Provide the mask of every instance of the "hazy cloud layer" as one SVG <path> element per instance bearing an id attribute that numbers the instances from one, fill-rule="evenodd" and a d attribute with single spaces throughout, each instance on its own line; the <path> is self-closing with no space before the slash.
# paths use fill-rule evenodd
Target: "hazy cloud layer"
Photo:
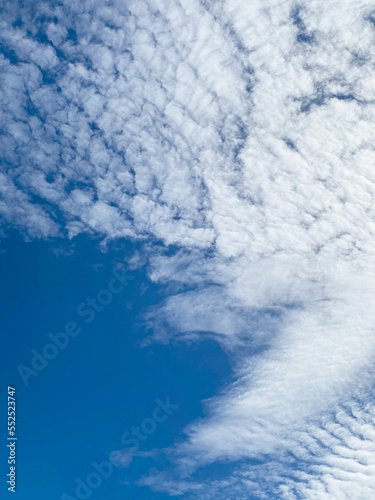
<path id="1" fill-rule="evenodd" d="M 375 205 L 375 101 L 374 97 L 375 7 L 369 1 L 287 2 L 281 1 L 135 1 L 131 2 L 66 2 L 64 6 L 48 3 L 5 4 L 0 23 L 1 147 L 0 209 L 5 225 L 15 225 L 31 237 L 74 236 L 85 231 L 109 239 L 125 237 L 161 242 L 178 249 L 171 257 L 149 244 L 150 279 L 170 284 L 173 295 L 147 317 L 154 326 L 154 340 L 166 342 L 177 332 L 177 338 L 195 338 L 208 333 L 237 355 L 238 382 L 212 401 L 208 417 L 188 427 L 186 440 L 169 450 L 171 468 L 141 480 L 153 488 L 199 498 L 253 498 L 320 499 L 359 499 L 374 497 L 374 416 L 371 391 L 375 354 L 374 261 Z M 203 481 L 191 473 L 215 462 L 233 466 L 226 475 L 208 472 Z"/>

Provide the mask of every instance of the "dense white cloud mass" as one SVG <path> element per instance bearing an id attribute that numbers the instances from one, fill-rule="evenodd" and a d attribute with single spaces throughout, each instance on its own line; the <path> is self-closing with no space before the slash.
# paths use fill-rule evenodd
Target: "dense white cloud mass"
<path id="1" fill-rule="evenodd" d="M 206 332 L 241 355 L 237 383 L 211 402 L 209 417 L 189 427 L 186 440 L 170 451 L 171 469 L 141 480 L 153 488 L 197 498 L 359 499 L 375 498 L 375 439 L 373 399 L 371 392 L 375 353 L 375 96 L 375 7 L 369 0 L 319 2 L 154 0 L 104 3 L 93 0 L 61 4 L 27 2 L 15 10 L 13 1 L 4 5 L 0 33 L 2 49 L 0 79 L 2 100 L 0 145 L 2 162 L 0 211 L 5 221 L 36 237 L 98 233 L 105 239 L 125 237 L 156 241 L 178 248 L 172 257 L 150 246 L 150 278 L 175 285 L 175 292 L 152 316 L 157 341 L 166 341 L 177 332 L 183 338 L 197 338 Z M 233 463 L 230 472 L 192 480 L 191 472 L 215 462 Z"/>

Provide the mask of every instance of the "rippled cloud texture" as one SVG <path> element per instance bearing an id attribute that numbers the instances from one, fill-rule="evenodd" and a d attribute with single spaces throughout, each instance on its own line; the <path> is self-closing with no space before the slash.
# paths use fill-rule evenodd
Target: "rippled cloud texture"
<path id="1" fill-rule="evenodd" d="M 144 241 L 150 264 L 150 279 L 163 283 L 174 283 L 175 293 L 149 315 L 154 337 L 148 341 L 195 340 L 209 334 L 231 352 L 238 381 L 209 402 L 207 417 L 190 425 L 183 440 L 167 451 L 170 465 L 160 473 L 152 472 L 140 482 L 168 494 L 207 499 L 285 498 L 314 500 L 375 498 L 375 443 L 373 383 L 375 352 L 375 72 L 375 4 L 368 1 L 331 0 L 326 2 L 173 0 L 100 2 L 94 0 L 75 2 L 4 2 L 0 23 L 1 147 L 0 210 L 5 226 L 14 225 L 30 238 L 73 237 L 82 232 L 101 236 L 104 242 L 122 237 Z M 173 256 L 162 248 L 174 247 Z"/>

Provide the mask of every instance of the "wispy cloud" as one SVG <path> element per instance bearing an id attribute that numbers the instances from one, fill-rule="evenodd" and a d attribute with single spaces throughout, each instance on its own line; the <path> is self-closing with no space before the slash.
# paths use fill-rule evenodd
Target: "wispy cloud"
<path id="1" fill-rule="evenodd" d="M 375 493 L 372 474 L 373 419 L 370 405 L 374 354 L 374 219 L 375 179 L 373 71 L 375 44 L 374 17 L 371 2 L 269 2 L 234 0 L 220 1 L 136 1 L 105 6 L 102 2 L 66 2 L 63 7 L 45 3 L 5 7 L 1 23 L 1 55 L 2 125 L 0 148 L 3 164 L 0 210 L 6 225 L 13 224 L 32 237 L 73 236 L 83 232 L 100 234 L 105 239 L 124 237 L 147 241 L 151 279 L 174 286 L 174 292 L 148 317 L 154 328 L 153 340 L 168 342 L 171 338 L 194 339 L 210 334 L 232 351 L 237 382 L 211 401 L 208 417 L 188 427 L 186 439 L 170 451 L 172 468 L 144 479 L 144 483 L 174 494 L 189 494 L 204 498 L 248 498 L 248 491 L 255 491 L 259 498 L 369 498 Z M 224 480 L 208 470 L 212 462 L 232 462 L 236 465 Z M 197 468 L 208 466 L 205 480 L 188 478 Z M 173 255 L 152 242 L 174 247 Z"/>

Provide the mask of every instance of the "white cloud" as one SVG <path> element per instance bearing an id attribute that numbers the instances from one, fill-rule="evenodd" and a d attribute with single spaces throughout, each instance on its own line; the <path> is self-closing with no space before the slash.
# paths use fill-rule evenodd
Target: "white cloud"
<path id="1" fill-rule="evenodd" d="M 121 237 L 158 240 L 181 249 L 172 258 L 149 246 L 151 280 L 174 283 L 178 291 L 152 313 L 156 340 L 168 341 L 173 330 L 181 338 L 211 334 L 225 346 L 241 353 L 237 383 L 212 402 L 209 417 L 190 426 L 187 439 L 170 454 L 177 470 L 143 479 L 147 484 L 185 494 L 191 487 L 202 498 L 245 498 L 268 473 L 268 483 L 258 496 L 276 494 L 280 498 L 371 498 L 374 494 L 372 453 L 372 421 L 366 408 L 375 352 L 373 299 L 375 213 L 373 64 L 375 31 L 370 1 L 307 3 L 230 0 L 218 2 L 138 0 L 106 7 L 96 2 L 67 3 L 63 8 L 40 3 L 32 9 L 20 9 L 21 24 L 14 24 L 17 14 L 10 9 L 3 15 L 1 35 L 5 56 L 1 59 L 2 125 L 0 144 L 3 165 L 0 211 L 6 221 L 35 236 L 74 235 L 84 232 L 99 233 L 106 239 Z M 223 460 L 236 462 L 236 468 L 225 479 L 190 482 L 176 473 Z M 351 409 L 356 398 L 356 414 L 334 421 L 341 405 Z M 300 469 L 291 459 L 282 465 L 281 458 L 295 453 L 304 458 Z M 247 460 L 263 460 L 266 453 L 270 461 L 252 467 Z M 344 445 L 335 446 L 334 429 L 341 434 Z M 331 446 L 317 441 L 324 431 Z M 263 347 L 256 356 L 251 354 L 253 344 Z"/>

